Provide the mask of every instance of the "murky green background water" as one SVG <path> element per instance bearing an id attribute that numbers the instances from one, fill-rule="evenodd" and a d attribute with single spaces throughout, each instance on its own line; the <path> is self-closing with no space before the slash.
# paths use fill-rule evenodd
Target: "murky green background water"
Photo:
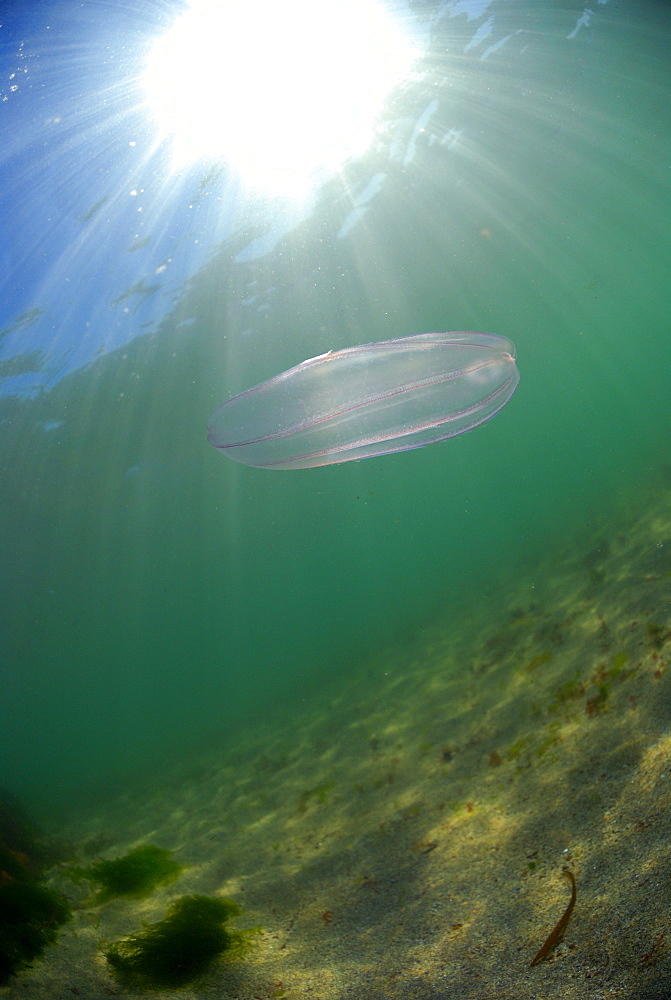
<path id="1" fill-rule="evenodd" d="M 389 136 L 325 190 L 312 214 L 257 259 L 236 259 L 242 238 L 225 245 L 183 293 L 164 329 L 70 376 L 36 400 L 4 400 L 0 438 L 4 500 L 1 524 L 2 783 L 46 809 L 66 807 L 222 736 L 232 739 L 254 719 L 297 715 L 314 688 L 360 671 L 369 651 L 399 642 L 439 615 L 458 629 L 465 616 L 497 608 L 515 575 L 588 526 L 604 505 L 669 464 L 671 401 L 669 130 L 671 75 L 667 5 L 625 1 L 596 7 L 592 21 L 569 40 L 583 7 L 512 3 L 499 12 L 510 19 L 511 40 L 483 61 L 483 46 L 464 52 L 474 29 L 463 14 L 435 20 L 429 55 L 389 112 Z M 226 397 L 322 351 L 421 331 L 479 329 L 511 337 L 517 345 L 521 384 L 509 405 L 492 422 L 461 438 L 419 451 L 317 470 L 276 473 L 240 467 L 220 457 L 206 442 L 206 419 Z M 386 178 L 359 223 L 338 237 L 357 196 L 379 172 Z M 415 127 L 430 102 L 436 103 L 421 132 Z M 45 435 L 41 422 L 63 421 Z"/>

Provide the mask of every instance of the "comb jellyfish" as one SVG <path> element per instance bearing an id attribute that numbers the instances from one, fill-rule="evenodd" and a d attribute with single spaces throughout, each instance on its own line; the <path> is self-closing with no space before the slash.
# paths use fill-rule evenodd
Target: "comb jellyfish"
<path id="1" fill-rule="evenodd" d="M 494 416 L 511 397 L 519 381 L 514 344 L 504 337 L 485 333 L 453 332 L 422 334 L 347 348 L 313 357 L 229 399 L 214 412 L 208 425 L 208 440 L 214 447 L 241 464 L 272 469 L 299 469 L 334 464 L 419 448 L 467 432 Z"/>

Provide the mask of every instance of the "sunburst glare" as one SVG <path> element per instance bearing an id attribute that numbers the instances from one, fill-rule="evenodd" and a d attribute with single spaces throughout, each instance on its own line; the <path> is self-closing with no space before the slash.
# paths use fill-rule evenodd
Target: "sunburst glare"
<path id="1" fill-rule="evenodd" d="M 144 87 L 160 141 L 170 141 L 173 167 L 178 170 L 199 160 L 225 162 L 244 184 L 276 194 L 302 193 L 320 179 L 338 171 L 348 159 L 364 152 L 373 138 L 376 119 L 389 92 L 406 76 L 414 57 L 413 43 L 391 13 L 374 0 L 288 0 L 282 4 L 269 0 L 251 5 L 245 0 L 196 0 L 152 46 L 144 77 Z"/>

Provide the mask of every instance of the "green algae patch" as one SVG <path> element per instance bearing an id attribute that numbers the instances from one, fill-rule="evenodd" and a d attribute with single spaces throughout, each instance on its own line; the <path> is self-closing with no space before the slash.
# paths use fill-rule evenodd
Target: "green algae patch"
<path id="1" fill-rule="evenodd" d="M 136 989 L 167 989 L 181 986 L 203 975 L 216 958 L 227 952 L 232 952 L 232 957 L 238 957 L 241 951 L 240 942 L 241 935 L 231 933 L 223 926 L 228 919 L 240 913 L 240 908 L 230 899 L 194 895 L 180 898 L 170 906 L 164 919 L 154 924 L 145 924 L 143 931 L 110 945 L 106 953 L 107 960 L 123 984 Z"/>
<path id="2" fill-rule="evenodd" d="M 556 690 L 548 707 L 550 712 L 555 713 L 567 708 L 571 703 L 579 700 L 585 695 L 585 685 L 580 679 L 577 673 L 573 678 L 569 679 Z"/>
<path id="3" fill-rule="evenodd" d="M 71 915 L 69 904 L 64 897 L 39 882 L 27 869 L 17 855 L 0 844 L 0 984 L 5 982 L 44 951 L 56 938 L 59 926 L 69 920 Z"/>
<path id="4" fill-rule="evenodd" d="M 307 809 L 309 804 L 315 802 L 321 804 L 325 804 L 329 802 L 331 792 L 334 787 L 334 782 L 327 782 L 323 784 L 302 792 L 299 799 L 297 808 L 299 813 L 304 813 Z"/>
<path id="5" fill-rule="evenodd" d="M 122 897 L 140 898 L 149 895 L 158 886 L 167 884 L 175 880 L 184 869 L 174 858 L 171 851 L 151 845 L 144 845 L 136 848 L 123 857 L 110 860 L 99 860 L 87 868 L 76 867 L 67 869 L 67 876 L 78 883 L 85 879 L 99 887 L 96 896 L 96 902 L 101 903 L 113 898 Z"/>
<path id="6" fill-rule="evenodd" d="M 505 757 L 511 760 L 515 760 L 519 758 L 521 754 L 522 754 L 530 749 L 531 742 L 531 737 L 526 736 L 520 738 L 512 744 L 506 752 Z"/>
<path id="7" fill-rule="evenodd" d="M 531 660 L 527 662 L 523 668 L 523 672 L 530 673 L 536 670 L 541 666 L 550 662 L 553 660 L 553 654 L 547 651 L 534 656 Z"/>

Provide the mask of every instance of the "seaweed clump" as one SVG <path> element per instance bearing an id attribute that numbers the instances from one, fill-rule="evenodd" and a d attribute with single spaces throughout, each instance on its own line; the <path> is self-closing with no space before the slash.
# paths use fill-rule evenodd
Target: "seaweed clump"
<path id="1" fill-rule="evenodd" d="M 229 933 L 223 925 L 230 917 L 238 915 L 241 909 L 230 899 L 193 895 L 180 898 L 170 906 L 164 919 L 154 924 L 145 924 L 143 931 L 115 943 L 106 951 L 106 958 L 122 982 L 133 989 L 178 987 L 204 974 L 215 958 L 231 948 L 237 936 Z"/>
<path id="2" fill-rule="evenodd" d="M 71 918 L 68 901 L 59 894 L 42 884 L 27 868 L 19 855 L 0 842 L 0 984 L 5 982 L 22 967 L 40 955 L 48 944 L 55 940 L 59 926 Z"/>
<path id="3" fill-rule="evenodd" d="M 95 862 L 88 868 L 69 868 L 66 874 L 76 882 L 85 879 L 100 886 L 96 901 L 100 903 L 116 897 L 132 897 L 139 898 L 149 895 L 157 886 L 167 884 L 178 877 L 184 868 L 173 857 L 171 851 L 151 845 L 143 845 L 132 850 L 123 857 L 110 860 L 100 860 Z"/>
<path id="4" fill-rule="evenodd" d="M 38 834 L 18 798 L 5 788 L 0 788 L 0 845 L 12 853 L 31 874 L 38 876 L 47 862 L 53 860 L 49 852 L 38 838 Z"/>

